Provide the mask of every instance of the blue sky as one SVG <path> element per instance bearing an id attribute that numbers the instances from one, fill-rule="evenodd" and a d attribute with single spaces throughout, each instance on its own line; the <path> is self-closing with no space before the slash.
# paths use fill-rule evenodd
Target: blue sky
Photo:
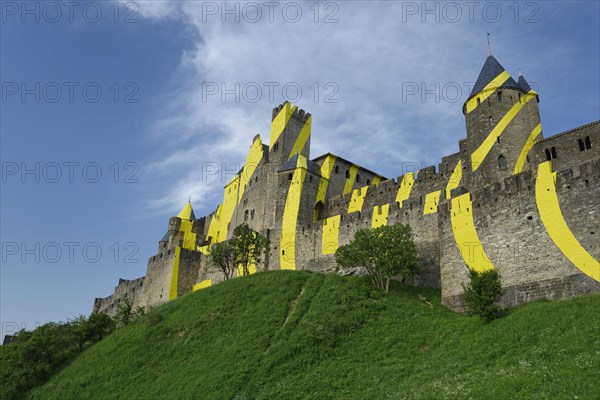
<path id="1" fill-rule="evenodd" d="M 229 2 L 227 14 L 222 2 L 177 1 L 122 2 L 117 9 L 114 2 L 81 2 L 70 17 L 68 8 L 60 3 L 3 1 L 1 10 L 0 69 L 2 86 L 0 120 L 2 165 L 0 307 L 3 334 L 19 326 L 34 328 L 35 324 L 90 313 L 94 297 L 110 295 L 119 277 L 131 279 L 143 275 L 169 220 L 191 195 L 197 217 L 211 212 L 220 201 L 222 186 L 231 174 L 209 174 L 216 167 L 235 172 L 257 132 L 268 143 L 271 109 L 287 97 L 313 115 L 312 157 L 330 151 L 393 178 L 415 165 L 431 165 L 458 149 L 458 140 L 465 136 L 461 107 L 487 55 L 486 31 L 491 33 L 492 52 L 515 79 L 519 68 L 539 94 L 543 130 L 545 137 L 600 118 L 600 7 L 597 1 L 473 2 L 429 2 L 425 10 L 422 2 L 295 2 L 277 2 L 271 11 L 260 2 Z"/>

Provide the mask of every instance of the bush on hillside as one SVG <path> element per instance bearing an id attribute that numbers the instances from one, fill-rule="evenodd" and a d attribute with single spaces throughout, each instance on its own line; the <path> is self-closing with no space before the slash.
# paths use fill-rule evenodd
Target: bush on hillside
<path id="1" fill-rule="evenodd" d="M 478 316 L 483 320 L 488 322 L 501 316 L 501 309 L 497 304 L 503 294 L 500 276 L 496 269 L 480 272 L 470 270 L 470 281 L 468 285 L 463 285 L 464 292 L 462 297 L 465 302 L 469 314 Z"/>

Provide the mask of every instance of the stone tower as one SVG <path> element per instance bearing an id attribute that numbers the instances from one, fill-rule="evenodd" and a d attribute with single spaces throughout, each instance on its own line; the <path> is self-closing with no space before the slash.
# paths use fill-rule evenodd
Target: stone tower
<path id="1" fill-rule="evenodd" d="M 466 166 L 471 173 L 471 184 L 478 187 L 493 181 L 500 181 L 514 174 L 530 169 L 528 153 L 535 139 L 541 139 L 541 129 L 538 105 L 539 99 L 537 94 L 529 85 L 522 75 L 517 83 L 491 54 L 487 58 L 470 95 L 462 108 L 466 120 L 467 140 L 467 150 L 470 156 Z"/>

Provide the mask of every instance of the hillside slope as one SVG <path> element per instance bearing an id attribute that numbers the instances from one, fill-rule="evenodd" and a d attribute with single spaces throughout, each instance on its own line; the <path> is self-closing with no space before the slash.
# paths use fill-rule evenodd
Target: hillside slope
<path id="1" fill-rule="evenodd" d="M 593 399 L 600 395 L 600 296 L 596 295 L 562 302 L 537 302 L 514 310 L 504 318 L 486 325 L 475 318 L 456 314 L 442 307 L 438 290 L 410 288 L 395 282 L 386 297 L 371 289 L 368 278 L 344 277 L 304 272 L 274 271 L 236 279 L 183 297 L 155 310 L 85 351 L 43 386 L 31 392 L 29 399 L 219 399 L 463 399 Z"/>

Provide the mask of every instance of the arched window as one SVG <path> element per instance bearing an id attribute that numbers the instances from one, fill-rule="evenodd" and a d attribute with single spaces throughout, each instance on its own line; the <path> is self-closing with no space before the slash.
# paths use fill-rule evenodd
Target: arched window
<path id="1" fill-rule="evenodd" d="M 498 164 L 500 169 L 503 170 L 507 168 L 507 164 L 506 159 L 503 155 L 500 155 L 498 158 Z"/>
<path id="2" fill-rule="evenodd" d="M 497 94 L 497 96 L 498 102 L 502 102 L 502 91 L 498 91 Z"/>
<path id="3" fill-rule="evenodd" d="M 550 151 L 549 149 L 545 149 L 545 152 L 546 160 L 549 161 L 551 160 L 551 156 Z"/>
<path id="4" fill-rule="evenodd" d="M 293 175 L 294 174 L 290 173 L 288 175 L 288 180 L 290 180 L 291 181 L 293 177 Z"/>
<path id="5" fill-rule="evenodd" d="M 346 170 L 345 176 L 347 177 L 345 178 L 350 178 L 350 174 L 349 170 Z"/>
<path id="6" fill-rule="evenodd" d="M 335 166 L 334 170 L 337 175 L 339 172 L 339 166 Z"/>
<path id="7" fill-rule="evenodd" d="M 367 179 L 366 182 L 367 185 L 370 185 L 371 182 L 370 179 Z"/>
<path id="8" fill-rule="evenodd" d="M 356 182 L 359 182 L 360 184 L 361 179 L 360 175 L 357 174 L 356 178 Z"/>
<path id="9" fill-rule="evenodd" d="M 480 98 L 478 96 L 477 101 L 477 105 L 479 106 L 481 102 Z"/>
<path id="10" fill-rule="evenodd" d="M 584 140 L 585 145 L 585 149 L 587 150 L 591 149 L 591 141 L 589 136 L 586 136 Z"/>
<path id="11" fill-rule="evenodd" d="M 248 219 L 249 214 L 249 210 L 245 210 L 244 215 L 244 221 L 247 221 Z"/>
<path id="12" fill-rule="evenodd" d="M 583 140 L 582 139 L 578 139 L 579 151 L 584 151 L 585 149 L 585 145 Z"/>
<path id="13" fill-rule="evenodd" d="M 313 219 L 314 222 L 318 221 L 323 204 L 320 200 L 315 206 L 314 208 Z"/>

